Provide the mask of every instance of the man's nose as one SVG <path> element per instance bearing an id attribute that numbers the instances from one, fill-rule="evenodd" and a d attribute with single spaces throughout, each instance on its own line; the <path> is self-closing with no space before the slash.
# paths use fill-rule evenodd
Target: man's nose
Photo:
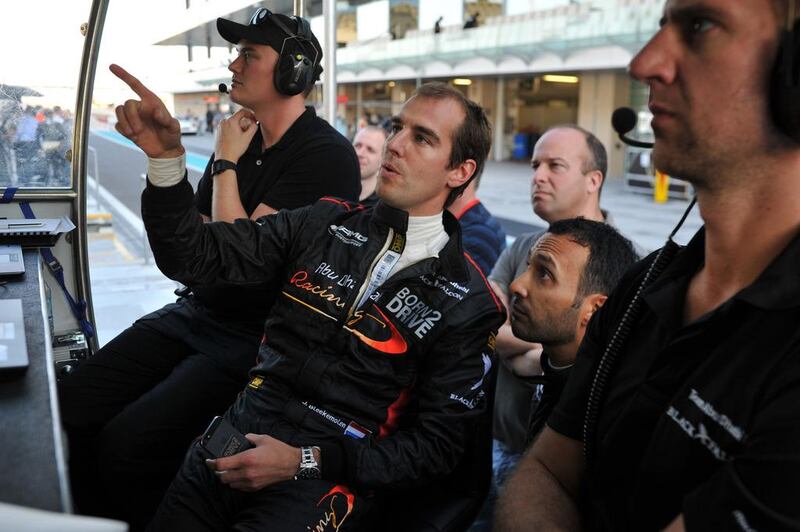
<path id="1" fill-rule="evenodd" d="M 517 298 L 525 298 L 527 295 L 527 291 L 525 288 L 523 280 L 524 273 L 511 282 L 510 289 L 511 293 L 510 304 L 513 305 L 514 299 Z"/>
<path id="2" fill-rule="evenodd" d="M 386 141 L 385 148 L 387 152 L 397 156 L 402 155 L 404 148 L 408 135 L 405 129 L 402 129 L 392 134 L 392 136 Z"/>
<path id="3" fill-rule="evenodd" d="M 538 168 L 533 170 L 532 179 L 532 184 L 542 184 L 547 181 L 548 175 L 547 171 L 544 167 L 544 165 L 540 165 Z"/>
<path id="4" fill-rule="evenodd" d="M 670 84 L 675 80 L 677 67 L 676 62 L 678 47 L 677 37 L 673 28 L 666 26 L 659 30 L 631 61 L 628 67 L 629 73 L 633 78 L 645 83 L 659 82 L 663 84 Z"/>

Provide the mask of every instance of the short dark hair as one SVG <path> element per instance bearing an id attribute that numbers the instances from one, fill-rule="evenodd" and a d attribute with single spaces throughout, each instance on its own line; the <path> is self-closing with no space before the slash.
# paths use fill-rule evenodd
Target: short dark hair
<path id="1" fill-rule="evenodd" d="M 465 183 L 451 191 L 445 203 L 445 208 L 452 204 L 473 179 L 478 179 L 482 174 L 491 146 L 491 127 L 484 111 L 481 106 L 465 97 L 459 90 L 440 82 L 431 82 L 420 86 L 410 98 L 419 97 L 438 99 L 452 99 L 460 104 L 465 113 L 465 118 L 454 134 L 452 141 L 452 147 L 448 169 L 453 169 L 468 159 L 474 160 L 476 164 L 475 171 Z"/>
<path id="2" fill-rule="evenodd" d="M 581 246 L 588 248 L 589 254 L 580 279 L 576 300 L 579 301 L 588 295 L 598 293 L 607 295 L 613 290 L 623 275 L 638 259 L 632 243 L 611 226 L 606 223 L 588 220 L 584 218 L 573 218 L 554 222 L 549 227 L 547 232 L 554 235 L 562 235 L 566 236 Z"/>
<path id="3" fill-rule="evenodd" d="M 544 133 L 559 129 L 570 129 L 581 133 L 584 137 L 588 151 L 589 157 L 584 160 L 581 170 L 584 175 L 593 171 L 599 171 L 603 177 L 599 191 L 602 191 L 602 187 L 605 182 L 608 168 L 608 158 L 606 149 L 600 140 L 591 132 L 575 124 L 565 123 L 548 128 Z"/>

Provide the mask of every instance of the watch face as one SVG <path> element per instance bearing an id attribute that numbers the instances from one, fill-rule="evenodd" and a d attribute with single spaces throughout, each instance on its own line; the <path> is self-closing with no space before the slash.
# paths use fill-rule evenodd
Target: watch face
<path id="1" fill-rule="evenodd" d="M 321 478 L 321 472 L 319 468 L 314 466 L 309 466 L 307 467 L 301 467 L 295 476 L 295 479 L 307 480 L 312 479 L 317 479 Z"/>

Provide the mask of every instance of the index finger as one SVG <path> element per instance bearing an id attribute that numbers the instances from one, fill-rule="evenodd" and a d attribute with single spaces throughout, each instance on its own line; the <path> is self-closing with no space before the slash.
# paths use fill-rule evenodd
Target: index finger
<path id="1" fill-rule="evenodd" d="M 140 97 L 151 96 L 156 96 L 151 91 L 134 76 L 129 73 L 123 68 L 120 65 L 112 64 L 108 67 L 112 73 L 124 82 Z"/>

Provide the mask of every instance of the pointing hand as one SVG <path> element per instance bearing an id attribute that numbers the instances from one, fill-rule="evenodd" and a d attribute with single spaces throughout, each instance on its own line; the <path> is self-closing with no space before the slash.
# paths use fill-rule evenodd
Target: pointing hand
<path id="1" fill-rule="evenodd" d="M 117 106 L 115 110 L 118 121 L 115 127 L 117 131 L 137 145 L 150 158 L 166 158 L 177 157 L 185 152 L 181 143 L 180 128 L 178 121 L 171 116 L 163 102 L 135 77 L 118 65 L 112 64 L 110 68 L 111 72 L 127 84 L 141 99 L 137 100 L 127 100 L 124 105 Z"/>

